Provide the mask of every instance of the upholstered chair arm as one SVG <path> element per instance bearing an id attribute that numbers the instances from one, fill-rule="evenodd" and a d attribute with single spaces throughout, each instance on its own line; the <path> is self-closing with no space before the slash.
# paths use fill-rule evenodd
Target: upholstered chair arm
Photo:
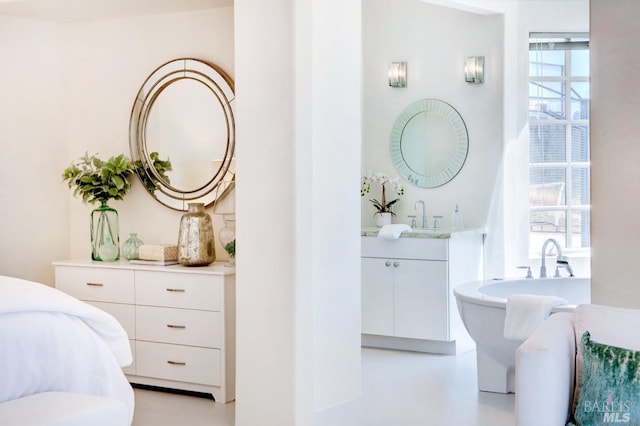
<path id="1" fill-rule="evenodd" d="M 565 425 L 569 414 L 573 390 L 576 346 L 575 341 L 573 321 L 573 313 L 555 313 L 548 318 L 536 330 L 516 351 L 516 425 L 521 426 L 558 426 Z"/>

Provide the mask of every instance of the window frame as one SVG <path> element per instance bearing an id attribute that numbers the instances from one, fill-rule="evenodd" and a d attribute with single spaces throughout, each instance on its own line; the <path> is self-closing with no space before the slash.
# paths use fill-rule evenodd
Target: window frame
<path id="1" fill-rule="evenodd" d="M 574 219 L 572 213 L 579 212 L 581 218 L 585 211 L 591 211 L 589 195 L 588 204 L 575 203 L 573 196 L 573 175 L 576 170 L 586 170 L 587 178 L 590 187 L 590 149 L 588 161 L 573 161 L 573 128 L 578 126 L 586 130 L 588 135 L 590 124 L 590 118 L 572 118 L 572 98 L 571 91 L 573 83 L 590 83 L 590 76 L 572 76 L 572 48 L 563 49 L 565 69 L 561 76 L 532 76 L 529 70 L 528 75 L 528 88 L 532 84 L 561 83 L 561 94 L 564 98 L 563 105 L 564 117 L 551 120 L 545 120 L 538 117 L 533 118 L 531 108 L 529 107 L 528 125 L 530 130 L 534 127 L 549 125 L 558 126 L 563 126 L 565 130 L 565 162 L 531 162 L 531 150 L 528 151 L 529 189 L 531 188 L 531 170 L 564 169 L 565 173 L 564 186 L 564 204 L 553 206 L 533 206 L 530 200 L 528 205 L 529 217 L 529 252 L 533 254 L 539 252 L 539 247 L 532 247 L 533 224 L 531 220 L 532 214 L 537 211 L 554 212 L 563 212 L 565 216 L 563 251 L 574 252 L 588 252 L 590 248 L 590 240 L 587 235 L 587 244 L 580 247 L 574 247 L 573 234 Z M 529 33 L 529 54 L 534 51 L 543 49 L 532 49 L 531 46 L 536 44 L 535 40 L 543 38 L 551 39 L 560 38 L 566 39 L 577 38 L 587 38 L 586 47 L 584 42 L 572 42 L 581 45 L 580 48 L 588 50 L 589 33 Z M 539 99 L 542 97 L 532 97 L 529 92 L 529 106 L 533 99 Z M 529 68 L 533 64 L 529 55 Z M 590 100 L 590 86 L 589 88 L 589 102 Z M 589 229 L 591 222 L 589 217 Z M 591 230 L 587 230 L 588 235 Z"/>

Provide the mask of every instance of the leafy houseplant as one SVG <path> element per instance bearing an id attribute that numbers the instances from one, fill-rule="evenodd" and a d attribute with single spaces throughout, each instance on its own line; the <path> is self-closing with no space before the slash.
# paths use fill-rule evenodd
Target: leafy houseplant
<path id="1" fill-rule="evenodd" d="M 225 250 L 228 254 L 231 257 L 235 257 L 235 245 L 236 241 L 235 239 L 225 245 Z"/>
<path id="2" fill-rule="evenodd" d="M 101 203 L 107 203 L 110 199 L 121 200 L 130 188 L 129 178 L 134 171 L 133 166 L 129 160 L 122 154 L 111 158 L 107 161 L 100 160 L 96 155 L 89 156 L 87 152 L 83 157 L 75 161 L 67 168 L 63 171 L 63 181 L 68 181 L 69 189 L 74 188 L 74 196 L 81 196 L 84 203 L 94 204 L 97 200 Z"/>
<path id="3" fill-rule="evenodd" d="M 92 260 L 114 261 L 119 258 L 119 235 L 117 211 L 107 205 L 109 199 L 122 200 L 130 187 L 129 177 L 134 173 L 134 167 L 130 160 L 122 154 L 110 158 L 106 161 L 101 160 L 95 155 L 90 156 L 86 152 L 85 155 L 72 163 L 62 174 L 63 181 L 67 181 L 70 189 L 74 188 L 74 196 L 80 196 L 84 203 L 94 204 L 99 201 L 101 206 L 91 212 L 91 234 Z"/>
<path id="4" fill-rule="evenodd" d="M 387 201 L 387 185 L 391 187 L 395 193 L 400 196 L 404 194 L 404 190 L 401 185 L 398 178 L 390 178 L 387 174 L 380 172 L 375 173 L 370 173 L 362 177 L 361 182 L 361 196 L 364 196 L 370 192 L 372 184 L 377 183 L 381 186 L 381 196 L 380 200 L 376 199 L 371 199 L 369 200 L 377 210 L 374 215 L 385 213 L 390 213 L 393 217 L 395 214 L 391 209 L 394 204 L 400 199 L 396 198 L 390 201 Z"/>

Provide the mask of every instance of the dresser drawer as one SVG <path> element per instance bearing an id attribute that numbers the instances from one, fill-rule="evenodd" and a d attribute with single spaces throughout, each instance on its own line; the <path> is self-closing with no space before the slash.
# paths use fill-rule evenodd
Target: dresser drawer
<path id="1" fill-rule="evenodd" d="M 136 313 L 134 305 L 123 304 L 103 302 L 88 301 L 88 303 L 106 312 L 114 317 L 122 326 L 130 339 L 136 339 L 136 330 L 135 323 Z"/>
<path id="2" fill-rule="evenodd" d="M 221 380 L 221 357 L 220 350 L 214 349 L 136 341 L 136 375 L 142 376 L 214 386 L 220 386 Z"/>
<path id="3" fill-rule="evenodd" d="M 166 273 L 150 271 L 135 271 L 136 286 L 135 291 L 136 301 L 138 305 L 158 306 L 191 309 L 221 311 L 222 301 L 223 278 L 218 276 L 180 273 Z"/>
<path id="4" fill-rule="evenodd" d="M 213 348 L 220 348 L 222 341 L 222 325 L 220 312 L 141 306 L 137 306 L 136 335 L 138 340 L 142 340 L 155 342 L 180 344 Z"/>
<path id="5" fill-rule="evenodd" d="M 129 340 L 130 345 L 132 353 L 132 363 L 128 366 L 123 367 L 122 369 L 123 373 L 133 375 L 135 375 L 136 371 L 136 351 L 135 340 Z"/>
<path id="6" fill-rule="evenodd" d="M 130 270 L 56 266 L 55 271 L 55 276 L 56 288 L 79 299 L 87 301 L 96 301 L 134 304 L 134 272 Z"/>

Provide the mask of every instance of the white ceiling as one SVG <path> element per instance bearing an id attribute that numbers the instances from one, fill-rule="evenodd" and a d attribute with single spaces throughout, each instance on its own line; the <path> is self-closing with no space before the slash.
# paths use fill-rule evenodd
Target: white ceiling
<path id="1" fill-rule="evenodd" d="M 503 13 L 505 4 L 503 0 L 420 0 L 427 3 L 431 3 L 436 5 L 448 7 L 473 13 L 483 15 L 489 15 Z"/>
<path id="2" fill-rule="evenodd" d="M 40 20 L 63 22 L 73 22 L 90 21 L 143 15 L 171 13 L 207 9 L 233 5 L 233 0 L 0 0 L 0 15 L 7 15 Z"/>

